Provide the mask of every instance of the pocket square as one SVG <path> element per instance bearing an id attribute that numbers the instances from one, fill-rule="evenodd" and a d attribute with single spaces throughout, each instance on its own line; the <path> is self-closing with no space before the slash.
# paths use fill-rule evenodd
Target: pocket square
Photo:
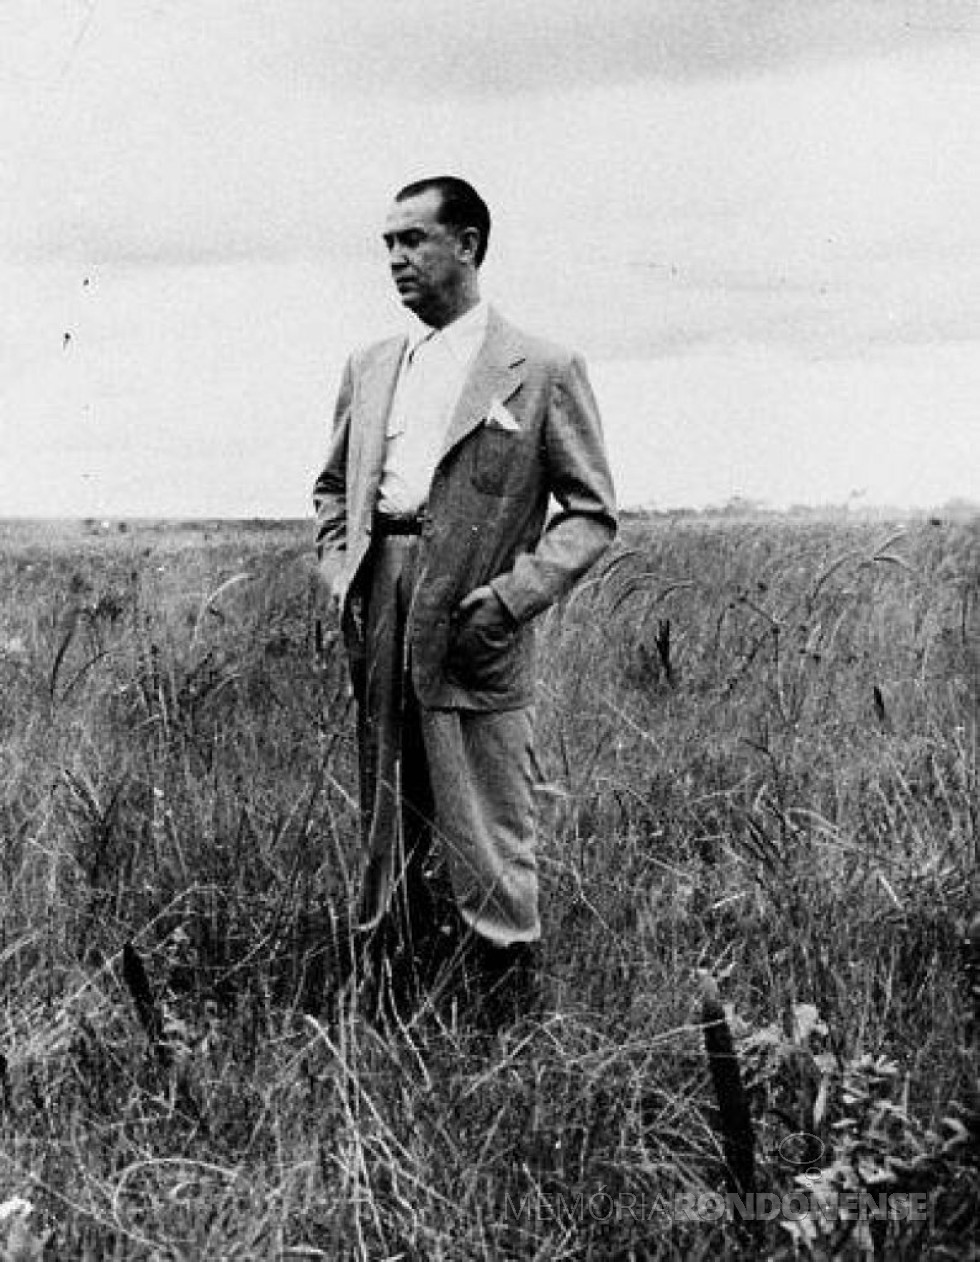
<path id="1" fill-rule="evenodd" d="M 494 400 L 485 419 L 485 423 L 490 426 L 500 428 L 510 432 L 519 431 L 520 425 L 504 404 L 498 400 Z"/>

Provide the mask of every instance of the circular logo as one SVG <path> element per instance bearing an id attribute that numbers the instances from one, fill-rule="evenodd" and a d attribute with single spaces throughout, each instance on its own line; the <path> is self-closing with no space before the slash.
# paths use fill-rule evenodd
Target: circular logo
<path id="1" fill-rule="evenodd" d="M 825 1146 L 819 1137 L 807 1132 L 795 1132 L 784 1137 L 778 1145 L 778 1151 L 781 1158 L 789 1164 L 799 1167 L 807 1167 L 815 1165 L 819 1162 L 825 1150 Z"/>

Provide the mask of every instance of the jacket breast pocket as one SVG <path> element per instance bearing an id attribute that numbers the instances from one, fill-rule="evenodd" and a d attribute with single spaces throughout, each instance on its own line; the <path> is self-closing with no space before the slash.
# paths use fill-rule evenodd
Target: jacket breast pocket
<path id="1" fill-rule="evenodd" d="M 525 445 L 525 439 L 521 433 L 484 423 L 475 437 L 471 477 L 474 487 L 483 494 L 500 497 L 515 492 L 515 476 Z"/>

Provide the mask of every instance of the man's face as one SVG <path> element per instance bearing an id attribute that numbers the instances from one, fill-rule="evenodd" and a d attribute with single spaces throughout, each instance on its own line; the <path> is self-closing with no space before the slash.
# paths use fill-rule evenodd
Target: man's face
<path id="1" fill-rule="evenodd" d="M 402 303 L 427 323 L 437 326 L 454 316 L 459 294 L 465 281 L 472 247 L 465 244 L 451 228 L 439 222 L 441 196 L 437 190 L 430 189 L 423 194 L 393 203 L 387 217 L 383 237 L 388 253 L 391 272 Z"/>

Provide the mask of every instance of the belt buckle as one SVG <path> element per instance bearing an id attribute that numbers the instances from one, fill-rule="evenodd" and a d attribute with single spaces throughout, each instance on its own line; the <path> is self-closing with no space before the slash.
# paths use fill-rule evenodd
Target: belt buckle
<path id="1" fill-rule="evenodd" d="M 376 513 L 377 530 L 381 537 L 390 536 L 412 536 L 421 534 L 423 522 L 423 512 L 410 515 L 389 515 L 382 513 Z"/>

